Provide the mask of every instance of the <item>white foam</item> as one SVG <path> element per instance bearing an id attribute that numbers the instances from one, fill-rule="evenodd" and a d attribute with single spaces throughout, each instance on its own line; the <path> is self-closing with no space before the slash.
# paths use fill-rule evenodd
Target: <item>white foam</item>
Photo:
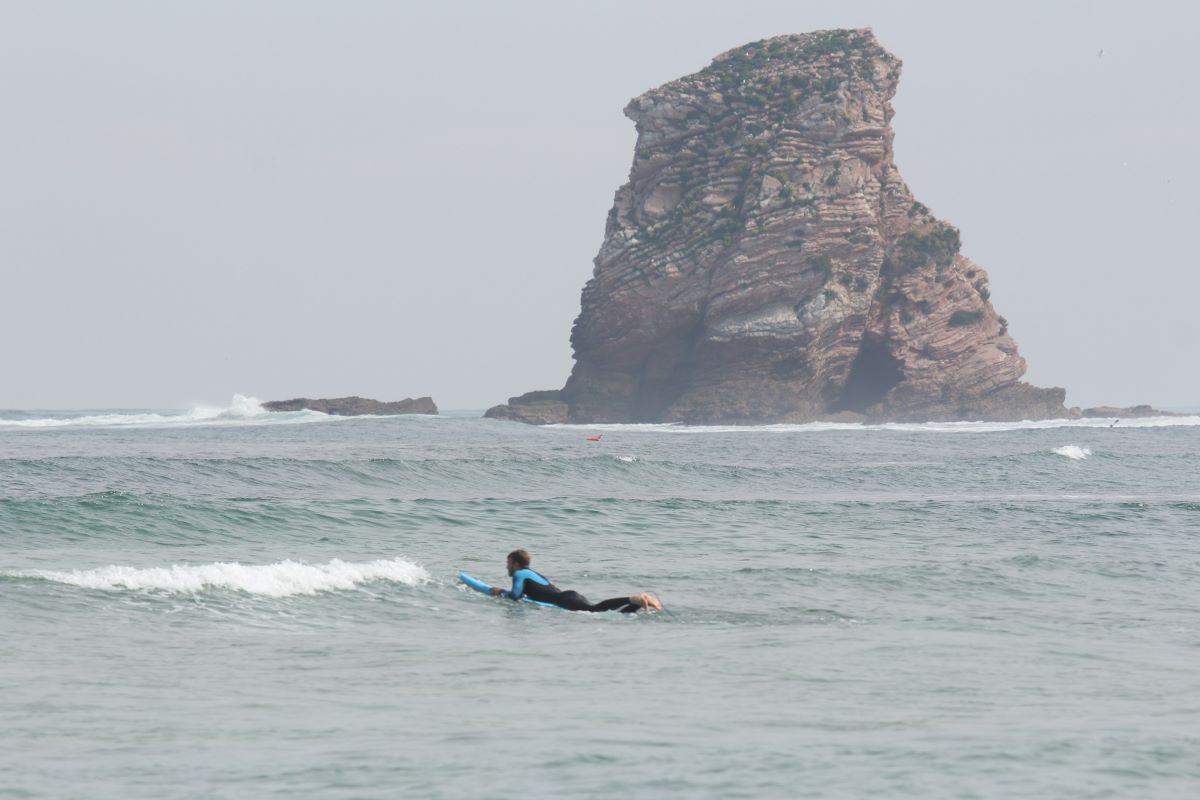
<path id="1" fill-rule="evenodd" d="M 1092 454 L 1091 448 L 1081 447 L 1072 444 L 1053 449 L 1053 453 L 1075 460 L 1084 460 Z"/>
<path id="2" fill-rule="evenodd" d="M 0 427 L 35 428 L 92 427 L 171 427 L 195 425 L 280 424 L 329 420 L 330 416 L 314 411 L 304 411 L 281 413 L 268 413 L 256 398 L 235 394 L 228 405 L 224 408 L 200 406 L 179 414 L 159 413 L 118 413 L 57 417 L 52 416 L 17 419 L 0 419 Z"/>
<path id="3" fill-rule="evenodd" d="M 362 563 L 351 563 L 336 559 L 324 564 L 309 564 L 288 560 L 266 565 L 250 565 L 232 562 L 147 568 L 113 565 L 95 569 L 62 571 L 48 570 L 31 570 L 3 573 L 10 577 L 33 577 L 90 589 L 113 590 L 155 590 L 173 593 L 195 593 L 213 589 L 228 589 L 269 597 L 283 597 L 353 589 L 361 584 L 374 581 L 388 581 L 412 586 L 428 582 L 431 577 L 422 566 L 402 559 L 379 560 Z"/>
<path id="4" fill-rule="evenodd" d="M 1113 426 L 1112 418 L 1028 420 L 1013 422 L 949 422 L 869 424 L 853 423 L 816 422 L 803 424 L 751 425 L 721 425 L 691 426 L 679 423 L 603 424 L 557 424 L 544 427 L 571 430 L 605 432 L 696 434 L 743 434 L 816 433 L 835 431 L 883 431 L 929 433 L 982 433 L 1069 428 L 1109 428 Z M 1121 420 L 1118 428 L 1144 428 L 1200 426 L 1200 415 L 1172 417 L 1155 417 Z"/>

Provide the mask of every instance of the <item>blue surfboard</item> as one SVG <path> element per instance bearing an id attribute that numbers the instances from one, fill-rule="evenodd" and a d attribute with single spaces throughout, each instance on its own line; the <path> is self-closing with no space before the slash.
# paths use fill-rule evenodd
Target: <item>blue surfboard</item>
<path id="1" fill-rule="evenodd" d="M 473 589 L 486 595 L 490 595 L 491 587 L 490 585 L 471 576 L 461 571 L 458 575 L 458 580 L 465 585 Z M 553 608 L 560 608 L 559 606 L 534 600 L 527 597 L 522 597 L 519 601 L 541 606 Z"/>

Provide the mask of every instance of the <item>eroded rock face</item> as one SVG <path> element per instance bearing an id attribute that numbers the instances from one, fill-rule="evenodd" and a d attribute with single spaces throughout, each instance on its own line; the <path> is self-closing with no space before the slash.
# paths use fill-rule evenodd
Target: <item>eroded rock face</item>
<path id="1" fill-rule="evenodd" d="M 1020 382 L 1026 365 L 989 300 L 988 274 L 959 253 L 959 232 L 914 199 L 892 161 L 891 99 L 897 87 L 901 63 L 879 45 L 870 30 L 837 30 L 774 38 L 724 53 L 705 69 L 643 94 L 624 109 L 637 126 L 638 140 L 629 182 L 619 189 L 571 337 L 576 364 L 561 394 L 536 400 L 537 408 L 517 397 L 488 415 L 530 421 L 802 422 L 828 418 L 886 420 L 1020 419 L 1066 416 L 1064 389 L 1040 389 Z"/>
<path id="2" fill-rule="evenodd" d="M 269 401 L 261 404 L 266 411 L 278 412 L 306 410 L 314 410 L 322 413 L 339 416 L 421 414 L 438 415 L 438 410 L 431 397 L 412 398 L 391 402 L 387 402 L 355 396 L 341 398 L 321 399 L 298 398 L 282 401 Z"/>

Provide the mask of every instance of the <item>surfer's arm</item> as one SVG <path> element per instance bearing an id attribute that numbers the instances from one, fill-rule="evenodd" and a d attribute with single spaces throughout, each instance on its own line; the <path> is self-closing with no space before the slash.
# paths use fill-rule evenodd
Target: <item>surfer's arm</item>
<path id="1" fill-rule="evenodd" d="M 513 575 L 512 590 L 506 590 L 501 587 L 489 587 L 489 593 L 493 596 L 503 596 L 515 600 L 519 600 L 522 596 L 524 592 L 524 588 L 525 576 L 518 573 Z"/>
<path id="2" fill-rule="evenodd" d="M 513 600 L 518 600 L 524 595 L 524 585 L 526 577 L 523 570 L 521 570 L 513 574 L 512 579 L 512 587 L 510 591 L 506 592 L 501 590 L 501 594 Z"/>
<path id="3" fill-rule="evenodd" d="M 512 589 L 506 590 L 501 587 L 489 587 L 489 594 L 492 596 L 502 596 L 514 600 L 518 600 L 523 596 L 524 592 L 525 575 L 523 575 L 518 572 L 512 576 Z"/>

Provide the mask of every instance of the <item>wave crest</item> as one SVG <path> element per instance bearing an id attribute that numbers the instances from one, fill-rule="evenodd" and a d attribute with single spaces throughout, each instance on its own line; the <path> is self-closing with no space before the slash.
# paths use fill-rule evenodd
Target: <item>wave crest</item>
<path id="1" fill-rule="evenodd" d="M 1074 460 L 1084 460 L 1092 454 L 1091 449 L 1071 444 L 1053 449 L 1054 453 L 1068 458 Z"/>
<path id="2" fill-rule="evenodd" d="M 268 597 L 283 597 L 353 589 L 364 582 L 385 581 L 413 586 L 429 582 L 430 576 L 422 566 L 399 558 L 361 563 L 353 563 L 334 559 L 324 564 L 310 564 L 289 560 L 266 565 L 248 565 L 235 562 L 220 562 L 202 565 L 173 565 L 169 567 L 141 568 L 116 565 L 87 570 L 30 570 L 4 573 L 7 577 L 40 579 L 89 589 L 142 591 L 154 590 L 172 593 L 196 593 L 213 589 L 227 589 Z"/>
<path id="3" fill-rule="evenodd" d="M 265 410 L 257 398 L 235 394 L 226 407 L 199 406 L 178 414 L 151 412 L 128 413 L 82 414 L 71 416 L 39 416 L 34 413 L 23 413 L 16 417 L 0 418 L 0 427 L 35 428 L 94 427 L 119 427 L 142 426 L 166 427 L 202 424 L 251 424 L 305 422 L 327 420 L 330 416 L 314 411 L 272 413 Z"/>
<path id="4" fill-rule="evenodd" d="M 791 424 L 787 423 L 763 425 L 689 425 L 681 423 L 616 423 L 554 424 L 543 426 L 548 429 L 634 433 L 711 434 L 818 433 L 838 431 L 878 431 L 924 433 L 983 433 L 1070 428 L 1112 428 L 1112 418 L 1090 418 L 1070 419 L 1057 419 L 998 422 L 971 421 L 908 423 L 849 423 L 819 422 Z M 1134 418 L 1121 421 L 1120 428 L 1200 427 L 1200 415 L 1180 416 Z"/>

